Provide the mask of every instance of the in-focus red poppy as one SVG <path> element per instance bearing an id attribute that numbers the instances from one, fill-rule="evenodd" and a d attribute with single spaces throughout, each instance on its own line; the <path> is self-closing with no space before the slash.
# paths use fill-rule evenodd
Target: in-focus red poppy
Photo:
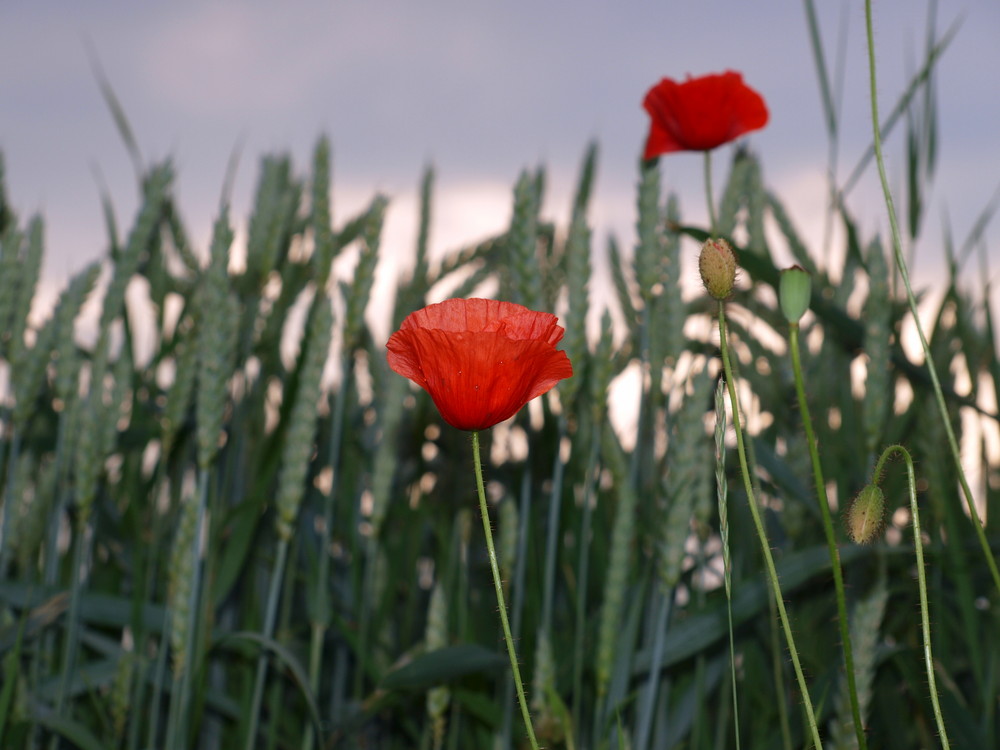
<path id="1" fill-rule="evenodd" d="M 445 421 L 459 429 L 473 431 L 486 429 L 511 417 L 529 401 L 548 391 L 560 381 L 574 374 L 566 352 L 554 348 L 565 332 L 553 314 L 533 311 L 514 303 L 483 299 L 450 299 L 410 313 L 387 343 L 389 365 L 396 372 L 410 379 L 429 393 Z"/>
<path id="2" fill-rule="evenodd" d="M 646 160 L 675 151 L 709 151 L 746 133 L 764 127 L 768 120 L 768 110 L 760 94 L 745 84 L 740 73 L 728 71 L 720 74 L 711 74 L 679 82 L 664 78 L 646 94 L 643 106 L 652 119 L 644 155 Z"/>

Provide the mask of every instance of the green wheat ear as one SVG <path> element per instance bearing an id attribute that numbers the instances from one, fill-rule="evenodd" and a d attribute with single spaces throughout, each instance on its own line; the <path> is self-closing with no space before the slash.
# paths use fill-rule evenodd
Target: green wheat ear
<path id="1" fill-rule="evenodd" d="M 713 380 L 703 371 L 692 378 L 692 393 L 686 396 L 674 423 L 668 451 L 666 484 L 669 507 L 661 527 L 659 575 L 665 586 L 674 587 L 680 579 L 685 552 L 685 543 L 690 533 L 692 516 L 698 503 L 710 494 L 709 485 L 713 463 L 709 452 L 711 444 L 706 434 L 702 420 L 705 404 L 708 400 Z"/>
<path id="2" fill-rule="evenodd" d="M 227 388 L 236 349 L 236 333 L 239 322 L 240 305 L 230 290 L 227 268 L 229 250 L 233 237 L 227 214 L 225 210 L 215 223 L 211 248 L 211 259 L 198 287 L 197 326 L 197 424 L 198 464 L 203 470 L 209 467 L 218 449 L 228 397 Z"/>
<path id="3" fill-rule="evenodd" d="M 328 357 L 332 333 L 333 319 L 331 303 L 325 292 L 319 290 L 312 306 L 312 312 L 304 336 L 298 386 L 285 439 L 281 473 L 276 496 L 276 527 L 279 538 L 286 541 L 291 538 L 293 528 L 305 490 L 306 478 L 313 450 L 316 427 L 316 407 L 320 397 L 323 370 Z"/>
<path id="4" fill-rule="evenodd" d="M 514 301 L 533 310 L 543 309 L 542 288 L 542 276 L 539 272 L 538 247 L 538 216 L 541 205 L 540 180 L 527 171 L 523 171 L 519 177 L 514 190 L 514 203 L 511 223 L 508 235 L 508 254 L 511 276 L 511 289 Z"/>
<path id="5" fill-rule="evenodd" d="M 188 639 L 194 635 L 188 632 L 193 566 L 192 550 L 198 517 L 198 503 L 192 498 L 187 498 L 183 505 L 171 555 L 168 573 L 168 607 L 170 614 L 169 634 L 172 656 L 173 673 L 176 680 L 184 673 Z"/>
<path id="6" fill-rule="evenodd" d="M 603 430 L 602 455 L 613 477 L 618 496 L 618 503 L 613 524 L 607 571 L 599 619 L 598 639 L 596 651 L 596 663 L 597 695 L 603 698 L 608 690 L 615 661 L 615 649 L 620 636 L 619 631 L 626 593 L 629 588 L 630 561 L 635 530 L 638 497 L 628 481 L 628 473 L 624 454 L 612 429 Z"/>

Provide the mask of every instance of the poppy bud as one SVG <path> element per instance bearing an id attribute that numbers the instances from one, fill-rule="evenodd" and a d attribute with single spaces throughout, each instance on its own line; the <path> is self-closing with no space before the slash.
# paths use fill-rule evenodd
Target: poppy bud
<path id="1" fill-rule="evenodd" d="M 734 286 L 737 266 L 735 255 L 728 242 L 723 239 L 709 239 L 703 244 L 699 257 L 699 270 L 704 285 L 709 294 L 714 298 L 721 301 L 727 299 L 732 292 Z"/>
<path id="2" fill-rule="evenodd" d="M 779 300 L 782 311 L 789 323 L 797 324 L 808 308 L 811 294 L 811 275 L 796 264 L 789 268 L 781 271 L 779 287 Z"/>
<path id="3" fill-rule="evenodd" d="M 861 490 L 849 506 L 846 516 L 846 523 L 848 532 L 853 541 L 859 544 L 864 544 L 872 542 L 878 537 L 882 530 L 884 523 L 885 497 L 883 492 L 877 485 L 869 484 Z"/>

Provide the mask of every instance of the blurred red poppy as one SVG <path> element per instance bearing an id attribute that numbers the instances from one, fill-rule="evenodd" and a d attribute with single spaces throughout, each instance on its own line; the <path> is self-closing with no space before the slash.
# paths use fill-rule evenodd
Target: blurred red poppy
<path id="1" fill-rule="evenodd" d="M 451 299 L 410 313 L 387 343 L 389 365 L 396 372 L 410 379 L 429 393 L 445 421 L 459 429 L 473 431 L 486 429 L 512 416 L 529 401 L 551 389 L 559 381 L 574 374 L 566 353 L 555 348 L 565 332 L 553 314 L 533 311 L 514 303 L 482 299 Z"/>
<path id="2" fill-rule="evenodd" d="M 761 95 L 743 83 L 742 74 L 731 71 L 713 74 L 688 79 L 680 83 L 666 77 L 646 94 L 643 106 L 652 119 L 644 155 L 646 160 L 675 151 L 709 151 L 746 133 L 764 127 L 768 120 L 768 111 Z"/>

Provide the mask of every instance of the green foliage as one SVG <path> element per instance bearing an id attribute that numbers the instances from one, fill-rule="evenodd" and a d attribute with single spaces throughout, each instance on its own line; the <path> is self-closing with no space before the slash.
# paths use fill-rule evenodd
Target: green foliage
<path id="1" fill-rule="evenodd" d="M 385 367 L 382 320 L 400 321 L 445 285 L 463 295 L 492 280 L 505 298 L 562 313 L 575 376 L 525 418 L 483 436 L 492 520 L 499 524 L 503 585 L 540 734 L 548 747 L 726 747 L 736 732 L 747 749 L 781 746 L 780 715 L 788 713 L 793 746 L 805 743 L 799 697 L 775 685 L 772 658 L 788 667 L 773 628 L 763 570 L 729 432 L 710 440 L 718 340 L 706 331 L 714 306 L 684 290 L 682 265 L 708 233 L 687 225 L 653 164 L 639 170 L 635 252 L 608 238 L 609 304 L 602 303 L 589 211 L 597 172 L 596 146 L 584 155 L 567 227 L 555 227 L 542 216 L 543 169 L 519 176 L 508 230 L 440 257 L 430 253 L 434 171 L 421 176 L 418 235 L 394 300 L 373 300 L 375 273 L 391 250 L 381 245 L 388 202 L 379 195 L 357 217 L 333 218 L 329 141 L 319 140 L 306 178 L 281 154 L 262 160 L 242 271 L 230 260 L 233 232 L 223 209 L 203 268 L 175 208 L 169 162 L 142 174 L 141 205 L 123 245 L 106 203 L 111 240 L 102 297 L 96 263 L 71 280 L 51 318 L 36 323 L 26 315 L 39 277 L 44 241 L 40 218 L 21 226 L 0 186 L 0 353 L 6 373 L 1 437 L 3 524 L 0 548 L 0 733 L 4 746 L 160 747 L 226 748 L 246 740 L 257 661 L 264 652 L 272 665 L 254 724 L 269 747 L 516 747 L 522 744 L 477 513 L 468 438 L 442 423 L 429 398 Z M 934 647 L 945 723 L 958 746 L 995 747 L 1000 737 L 995 675 L 1000 674 L 1000 601 L 955 488 L 958 479 L 925 371 L 899 342 L 908 321 L 879 239 L 862 237 L 845 204 L 830 209 L 846 238 L 841 253 L 808 247 L 753 154 L 737 149 L 721 196 L 718 225 L 737 250 L 743 280 L 729 303 L 733 355 L 737 362 L 764 517 L 819 724 L 838 749 L 853 742 L 827 549 L 810 479 L 776 295 L 779 257 L 789 256 L 812 276 L 812 297 L 801 330 L 806 387 L 828 489 L 842 510 L 870 479 L 873 457 L 887 442 L 908 442 L 917 460 Z M 889 528 L 867 547 L 851 545 L 841 524 L 837 538 L 849 598 L 857 680 L 872 747 L 914 748 L 934 745 L 907 529 L 900 529 L 905 486 L 893 470 L 883 480 Z M 1000 367 L 990 291 L 964 291 L 953 267 L 929 337 L 952 422 L 987 509 L 987 535 L 996 550 L 999 467 L 987 444 L 998 428 Z M 910 233 L 917 233 L 938 149 L 929 69 L 950 37 L 934 42 L 902 105 L 923 102 L 909 121 Z M 132 304 L 152 306 L 151 357 L 135 359 Z M 715 470 L 724 481 L 728 580 L 724 582 Z M 90 296 L 101 298 L 96 336 L 81 335 L 81 311 Z M 738 715 L 729 678 L 729 635 L 733 642 Z M 138 279 L 150 290 L 144 302 L 124 293 Z M 828 130 L 838 131 L 832 96 L 826 93 Z M 187 704 L 172 695 L 190 677 Z M 555 582 L 547 593 L 543 570 L 551 562 Z"/>

